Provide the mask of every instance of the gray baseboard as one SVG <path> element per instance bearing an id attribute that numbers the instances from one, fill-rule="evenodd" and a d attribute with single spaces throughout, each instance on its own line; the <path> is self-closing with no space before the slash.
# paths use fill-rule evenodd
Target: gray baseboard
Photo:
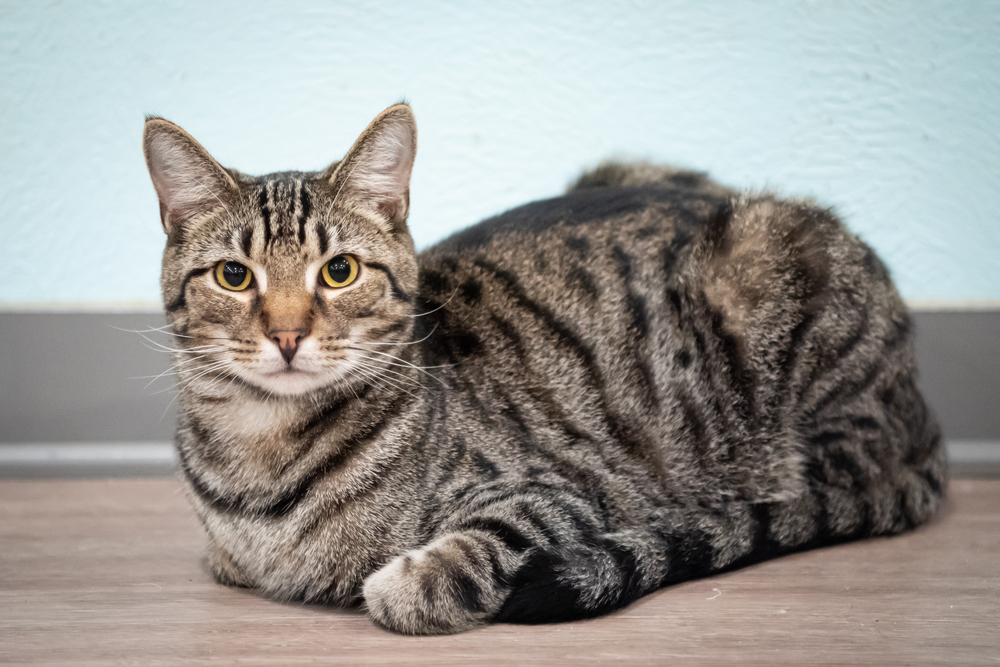
<path id="1" fill-rule="evenodd" d="M 172 441 L 175 417 L 171 376 L 149 381 L 169 368 L 168 355 L 136 333 L 165 325 L 162 315 L 147 313 L 68 313 L 0 312 L 0 443 L 159 443 Z M 1000 311 L 972 312 L 952 311 L 914 312 L 922 389 L 942 424 L 948 441 L 1000 442 Z M 148 337 L 164 345 L 169 341 L 166 334 L 148 333 Z M 993 445 L 975 451 L 988 452 Z"/>
<path id="2" fill-rule="evenodd" d="M 75 479 L 98 479 L 172 476 L 177 470 L 177 457 L 172 442 L 148 442 L 128 443 L 0 443 L 0 480 Z"/>
<path id="3" fill-rule="evenodd" d="M 169 354 L 132 331 L 143 331 L 166 325 L 162 314 L 140 313 L 60 313 L 0 312 L 0 443 L 117 442 L 172 441 L 175 422 L 173 383 L 168 375 L 150 384 L 150 378 L 169 370 Z M 161 345 L 169 344 L 167 334 L 144 334 Z"/>
<path id="4" fill-rule="evenodd" d="M 940 421 L 946 438 L 954 440 L 1000 440 L 1000 311 L 963 312 L 959 311 L 913 312 L 916 331 L 916 348 L 921 390 Z"/>
<path id="5" fill-rule="evenodd" d="M 167 477 L 177 474 L 177 457 L 172 442 L 143 442 L 136 443 L 0 443 L 0 480 L 87 479 L 153 477 Z M 950 441 L 946 443 L 952 478 L 1000 478 L 1000 441 Z"/>

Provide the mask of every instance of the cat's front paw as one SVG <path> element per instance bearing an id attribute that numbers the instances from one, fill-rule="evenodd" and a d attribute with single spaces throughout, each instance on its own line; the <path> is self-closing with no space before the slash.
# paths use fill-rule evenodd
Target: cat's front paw
<path id="1" fill-rule="evenodd" d="M 489 555 L 478 541 L 463 534 L 453 534 L 438 540 L 425 547 L 399 556 L 371 575 L 364 581 L 363 592 L 367 608 L 374 621 L 388 629 L 407 634 L 445 634 L 465 631 L 488 622 L 502 607 L 506 592 L 494 578 Z"/>

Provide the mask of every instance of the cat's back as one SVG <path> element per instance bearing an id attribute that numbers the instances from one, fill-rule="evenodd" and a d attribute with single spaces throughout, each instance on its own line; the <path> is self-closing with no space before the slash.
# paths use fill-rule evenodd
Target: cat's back
<path id="1" fill-rule="evenodd" d="M 561 197 L 527 203 L 462 230 L 418 255 L 420 271 L 419 305 L 426 311 L 443 307 L 453 319 L 468 320 L 471 325 L 487 310 L 509 310 L 502 303 L 537 312 L 544 310 L 573 323 L 597 322 L 607 317 L 617 321 L 623 299 L 635 301 L 628 291 L 655 284 L 662 286 L 690 247 L 720 215 L 726 216 L 735 192 L 714 183 L 703 174 L 641 164 L 631 165 L 607 164 L 585 174 Z"/>
<path id="2" fill-rule="evenodd" d="M 715 183 L 701 173 L 677 170 L 652 165 L 608 163 L 585 173 L 561 196 L 525 204 L 461 230 L 421 254 L 424 265 L 432 265 L 439 259 L 460 257 L 500 257 L 507 251 L 559 254 L 567 249 L 579 253 L 596 240 L 638 241 L 679 231 L 685 238 L 698 228 L 718 209 L 725 206 L 737 193 Z M 544 268 L 548 262 L 542 261 L 539 267 Z M 580 242 L 580 238 L 587 238 L 587 244 Z"/>

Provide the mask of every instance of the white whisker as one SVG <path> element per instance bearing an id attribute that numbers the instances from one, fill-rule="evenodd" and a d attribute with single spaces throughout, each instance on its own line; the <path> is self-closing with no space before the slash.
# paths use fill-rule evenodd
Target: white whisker
<path id="1" fill-rule="evenodd" d="M 401 386 L 385 376 L 363 369 L 358 371 L 379 383 L 383 382 L 394 388 L 407 394 L 416 399 L 416 395 Z M 384 385 L 380 384 L 380 388 L 385 389 Z"/>
<path id="2" fill-rule="evenodd" d="M 453 366 L 451 364 L 443 365 L 421 367 L 411 363 L 403 359 L 390 354 L 378 351 L 359 348 L 350 347 L 353 351 L 379 355 L 394 359 L 403 363 L 383 362 L 388 365 L 404 366 L 413 368 L 423 373 L 429 377 L 442 384 L 442 386 L 446 386 L 444 382 L 427 371 L 430 369 L 445 368 Z"/>
<path id="3" fill-rule="evenodd" d="M 415 318 L 420 317 L 431 314 L 447 306 L 450 302 L 456 295 L 459 289 L 460 288 L 456 287 L 449 299 L 437 307 L 429 311 L 423 313 L 415 314 L 408 315 L 408 317 Z"/>
<path id="4" fill-rule="evenodd" d="M 359 366 L 383 373 L 390 373 L 420 388 L 426 388 L 421 384 L 409 376 L 403 373 L 382 367 L 383 366 L 378 365 L 378 360 L 368 357 L 361 357 L 373 363 L 367 364 L 360 362 L 356 362 Z"/>
<path id="5" fill-rule="evenodd" d="M 421 343 L 427 340 L 436 330 L 439 324 L 435 323 L 435 324 L 430 333 L 429 333 L 422 339 L 405 343 L 380 343 L 363 341 L 357 341 L 356 344 L 390 346 L 407 346 Z"/>

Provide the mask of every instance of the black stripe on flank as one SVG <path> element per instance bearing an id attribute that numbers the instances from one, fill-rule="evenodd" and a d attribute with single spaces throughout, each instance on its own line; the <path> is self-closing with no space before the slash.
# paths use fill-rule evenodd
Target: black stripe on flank
<path id="1" fill-rule="evenodd" d="M 272 232 L 271 227 L 271 218 L 269 208 L 269 198 L 267 190 L 267 184 L 261 184 L 258 202 L 258 206 L 262 215 L 264 235 L 263 242 L 263 249 L 266 251 L 271 241 Z"/>
<path id="2" fill-rule="evenodd" d="M 744 358 L 742 341 L 726 329 L 723 315 L 717 311 L 711 313 L 711 326 L 713 335 L 720 345 L 723 356 L 727 362 L 730 386 L 736 390 L 736 395 L 741 399 L 736 402 L 735 408 L 740 417 L 748 421 L 752 420 L 756 414 L 755 395 L 756 379 L 755 374 L 748 366 Z"/>
<path id="3" fill-rule="evenodd" d="M 877 420 L 869 416 L 858 416 L 849 418 L 850 423 L 857 429 L 869 431 L 877 431 L 881 428 Z"/>
<path id="4" fill-rule="evenodd" d="M 492 534 L 514 552 L 521 553 L 532 547 L 533 542 L 511 525 L 499 519 L 483 518 L 475 518 L 462 523 L 457 529 L 462 530 L 478 530 Z"/>
<path id="5" fill-rule="evenodd" d="M 618 266 L 619 277 L 626 281 L 630 278 L 632 272 L 631 263 L 631 259 L 620 246 L 617 245 L 612 248 L 612 254 Z"/>
<path id="6" fill-rule="evenodd" d="M 566 284 L 568 288 L 581 291 L 587 295 L 592 300 L 596 301 L 599 297 L 599 290 L 592 276 L 586 270 L 578 266 L 574 266 L 566 275 Z"/>
<path id="7" fill-rule="evenodd" d="M 590 379 L 591 388 L 598 394 L 602 415 L 613 437 L 633 456 L 644 459 L 642 448 L 636 434 L 615 415 L 611 411 L 604 391 L 605 382 L 593 352 L 569 327 L 557 319 L 552 312 L 528 296 L 515 276 L 484 260 L 476 260 L 476 265 L 495 276 L 521 307 L 536 316 L 556 335 L 558 342 L 578 357 Z"/>
<path id="8" fill-rule="evenodd" d="M 899 321 L 893 322 L 893 327 L 889 336 L 883 340 L 883 354 L 893 351 L 910 338 L 911 328 L 911 321 L 908 315 L 904 314 L 903 319 Z"/>
<path id="9" fill-rule="evenodd" d="M 535 513 L 536 507 L 532 504 L 531 499 L 525 499 L 513 503 L 511 509 L 517 513 L 517 518 L 528 523 L 551 544 L 555 544 L 558 540 L 556 535 L 553 530 L 546 521 Z"/>
<path id="10" fill-rule="evenodd" d="M 478 450 L 472 453 L 472 462 L 480 473 L 490 480 L 495 480 L 501 475 L 495 464 L 479 450 Z"/>
<path id="11" fill-rule="evenodd" d="M 705 426 L 697 406 L 686 393 L 680 393 L 679 400 L 684 424 L 687 432 L 693 440 L 694 450 L 703 462 L 708 462 L 711 449 L 711 442 L 706 433 Z"/>
<path id="12" fill-rule="evenodd" d="M 471 278 L 468 279 L 460 285 L 460 292 L 464 301 L 465 301 L 470 305 L 474 305 L 478 303 L 480 299 L 482 290 L 480 283 Z"/>
<path id="13" fill-rule="evenodd" d="M 832 443 L 842 440 L 846 437 L 846 433 L 835 431 L 826 431 L 812 436 L 809 438 L 809 442 L 821 448 L 827 447 Z"/>
<path id="14" fill-rule="evenodd" d="M 651 409 L 659 405 L 659 399 L 656 389 L 655 380 L 648 359 L 643 353 L 644 342 L 648 334 L 648 317 L 645 300 L 632 289 L 632 262 L 631 257 L 617 245 L 611 250 L 615 260 L 618 264 L 619 274 L 624 282 L 626 291 L 626 304 L 630 316 L 632 333 L 628 343 L 635 366 L 640 378 L 642 399 L 647 407 Z"/>
<path id="15" fill-rule="evenodd" d="M 832 369 L 838 367 L 843 367 L 842 361 L 851 355 L 861 343 L 869 337 L 870 331 L 870 316 L 867 310 L 862 310 L 861 319 L 852 330 L 848 338 L 833 351 L 822 356 L 816 364 L 803 388 L 810 388 L 817 380 Z"/>
<path id="16" fill-rule="evenodd" d="M 518 304 L 542 320 L 550 330 L 555 333 L 559 341 L 571 349 L 584 363 L 594 378 L 598 386 L 603 386 L 603 382 L 593 353 L 568 326 L 559 321 L 550 311 L 534 300 L 528 297 L 520 283 L 514 275 L 486 261 L 478 260 L 476 265 L 491 273 L 502 282 Z"/>
<path id="17" fill-rule="evenodd" d="M 855 380 L 849 378 L 842 380 L 817 401 L 804 415 L 807 420 L 813 420 L 829 405 L 839 398 L 855 397 L 868 390 L 878 377 L 882 369 L 882 359 L 877 359 L 862 378 Z"/>
<path id="18" fill-rule="evenodd" d="M 600 503 L 603 489 L 599 476 L 593 469 L 579 465 L 566 456 L 562 447 L 540 442 L 535 436 L 537 429 L 530 425 L 520 406 L 523 400 L 512 400 L 502 389 L 496 389 L 504 405 L 499 412 L 515 430 L 515 434 L 522 447 L 545 457 L 548 461 L 550 470 L 577 488 L 584 490 L 587 495 Z M 548 418 L 572 439 L 571 446 L 578 440 L 587 437 L 582 434 L 559 413 Z M 493 498 L 482 506 L 501 500 Z M 509 494 L 512 498 L 518 494 Z"/>
<path id="19" fill-rule="evenodd" d="M 300 193 L 300 205 L 299 228 L 298 236 L 300 245 L 305 244 L 306 234 L 306 222 L 309 216 L 311 207 L 310 203 L 310 199 L 304 183 L 300 181 L 299 185 Z"/>
<path id="20" fill-rule="evenodd" d="M 372 262 L 366 262 L 364 266 L 381 272 L 386 276 L 390 283 L 392 294 L 398 300 L 407 303 L 412 303 L 412 297 L 402 290 L 397 282 L 395 277 L 389 268 L 383 264 Z"/>
<path id="21" fill-rule="evenodd" d="M 864 311 L 862 320 L 844 343 L 836 351 L 836 360 L 841 361 L 847 358 L 857 347 L 870 331 L 870 317 L 867 311 Z"/>
<path id="22" fill-rule="evenodd" d="M 681 297 L 676 289 L 670 289 L 667 293 L 668 299 L 676 314 L 679 320 L 683 315 Z"/>
<path id="23" fill-rule="evenodd" d="M 208 268 L 201 268 L 190 271 L 183 280 L 178 294 L 174 300 L 166 308 L 166 312 L 174 312 L 186 307 L 186 290 L 189 283 L 192 279 L 205 274 L 211 269 Z"/>
<path id="24" fill-rule="evenodd" d="M 425 289 L 425 293 L 428 291 L 436 294 L 440 294 L 444 292 L 448 289 L 448 278 L 441 272 L 429 269 L 425 269 L 420 272 L 419 281 L 421 286 Z"/>
<path id="25" fill-rule="evenodd" d="M 487 539 L 478 539 L 477 541 L 480 547 L 485 553 L 487 559 L 490 565 L 492 580 L 502 586 L 506 586 L 508 579 L 500 559 L 500 554 L 498 549 L 494 543 Z"/>
<path id="26" fill-rule="evenodd" d="M 490 315 L 490 321 L 510 343 L 527 376 L 524 384 L 523 389 L 536 403 L 549 421 L 561 428 L 573 442 L 590 437 L 570 422 L 563 409 L 562 402 L 558 400 L 554 391 L 544 379 L 539 379 L 537 375 L 532 369 L 532 363 L 525 347 L 521 336 L 514 326 L 508 321 L 495 315 Z"/>
<path id="27" fill-rule="evenodd" d="M 732 205 L 727 202 L 714 211 L 705 223 L 705 239 L 712 246 L 715 253 L 719 255 L 729 254 L 733 241 L 732 236 L 728 233 L 733 213 Z"/>
<path id="28" fill-rule="evenodd" d="M 864 489 L 867 476 L 854 455 L 837 448 L 831 448 L 824 452 L 824 453 L 832 468 L 849 476 L 854 489 Z"/>

